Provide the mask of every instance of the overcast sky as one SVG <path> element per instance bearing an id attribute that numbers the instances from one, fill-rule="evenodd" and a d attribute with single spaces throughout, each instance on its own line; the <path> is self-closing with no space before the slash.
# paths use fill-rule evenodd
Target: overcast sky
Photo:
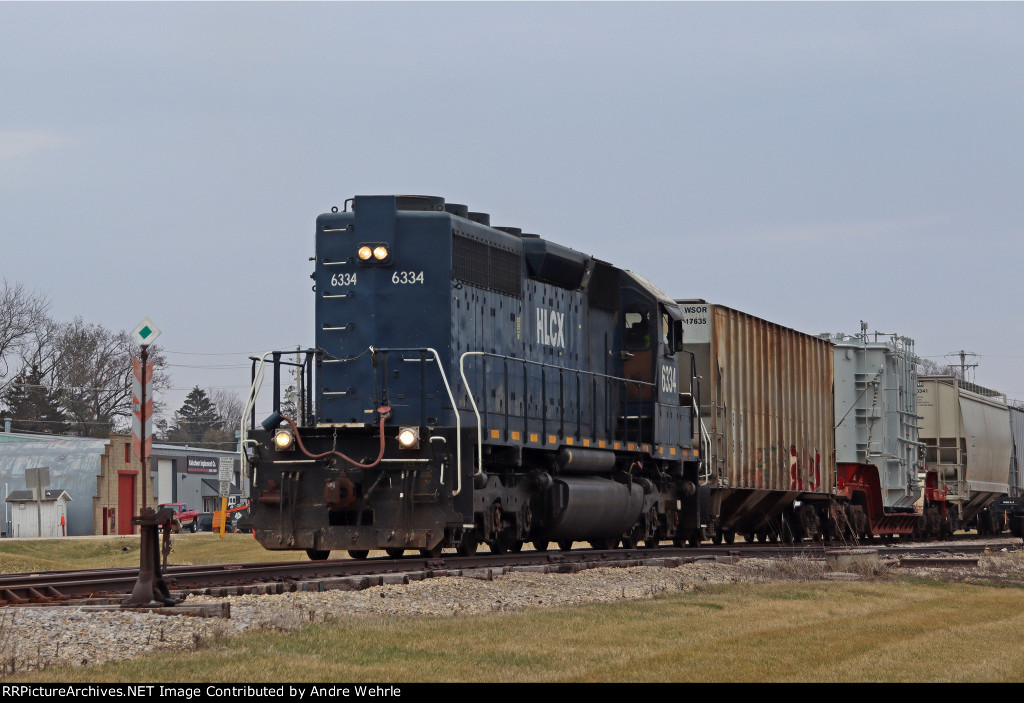
<path id="1" fill-rule="evenodd" d="M 160 326 L 175 389 L 163 398 L 173 412 L 192 385 L 247 390 L 250 353 L 313 344 L 312 252 L 315 217 L 356 194 L 409 193 L 437 195 L 492 215 L 492 224 L 523 228 L 645 275 L 674 297 L 701 297 L 807 332 L 858 331 L 860 322 L 915 338 L 917 353 L 938 361 L 961 348 L 978 354 L 974 380 L 1024 401 L 1024 330 L 1016 300 L 1022 271 L 1024 216 L 1024 3 L 310 3 L 0 3 L 0 10 L 0 274 L 50 296 L 54 316 L 129 330 L 146 314 Z"/>

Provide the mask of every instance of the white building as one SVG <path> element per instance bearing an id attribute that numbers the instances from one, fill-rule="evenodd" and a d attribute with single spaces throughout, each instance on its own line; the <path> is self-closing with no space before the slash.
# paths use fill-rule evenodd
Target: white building
<path id="1" fill-rule="evenodd" d="M 9 506 L 12 537 L 62 537 L 69 534 L 67 503 L 73 499 L 64 489 L 45 489 L 43 498 L 40 502 L 35 499 L 33 490 L 20 490 L 10 493 L 6 500 Z"/>

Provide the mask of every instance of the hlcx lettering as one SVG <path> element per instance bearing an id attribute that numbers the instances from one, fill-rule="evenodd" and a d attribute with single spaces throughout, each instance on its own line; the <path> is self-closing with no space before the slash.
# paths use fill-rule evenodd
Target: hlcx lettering
<path id="1" fill-rule="evenodd" d="M 552 311 L 542 308 L 537 308 L 537 343 L 552 346 L 556 346 L 565 349 L 564 326 L 564 321 L 565 313 L 561 313 L 556 311 Z"/>

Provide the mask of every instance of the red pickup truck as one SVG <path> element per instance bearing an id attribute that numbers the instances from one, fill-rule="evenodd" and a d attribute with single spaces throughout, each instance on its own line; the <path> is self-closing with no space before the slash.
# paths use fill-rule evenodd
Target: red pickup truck
<path id="1" fill-rule="evenodd" d="M 178 524 L 174 526 L 174 531 L 181 531 L 187 526 L 192 533 L 197 532 L 198 526 L 199 511 L 195 510 L 190 510 L 186 504 L 182 503 L 166 503 L 158 505 L 158 509 L 169 508 L 174 511 L 176 520 Z"/>

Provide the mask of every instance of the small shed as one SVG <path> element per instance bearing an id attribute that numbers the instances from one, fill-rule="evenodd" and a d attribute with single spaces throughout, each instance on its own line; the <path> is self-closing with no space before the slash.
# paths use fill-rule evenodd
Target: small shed
<path id="1" fill-rule="evenodd" d="M 68 535 L 67 514 L 67 503 L 73 499 L 64 489 L 46 489 L 42 501 L 36 501 L 33 490 L 20 490 L 10 493 L 6 501 L 10 506 L 12 537 L 62 537 Z"/>

